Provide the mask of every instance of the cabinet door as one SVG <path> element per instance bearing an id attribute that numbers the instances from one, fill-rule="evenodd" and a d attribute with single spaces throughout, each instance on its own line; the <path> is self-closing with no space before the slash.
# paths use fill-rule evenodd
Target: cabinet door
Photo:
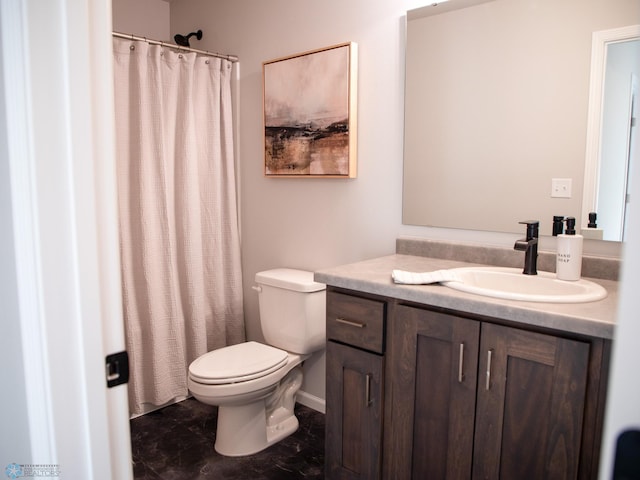
<path id="1" fill-rule="evenodd" d="M 586 343 L 489 324 L 483 324 L 480 354 L 480 375 L 478 389 L 473 474 L 473 479 L 573 479 L 577 477 L 590 346 Z"/>
<path id="2" fill-rule="evenodd" d="M 326 367 L 327 383 L 326 440 L 325 457 L 326 475 L 328 479 L 380 479 L 382 432 L 382 412 L 383 398 L 382 389 L 383 357 L 379 355 L 329 341 L 327 342 Z"/>
<path id="3" fill-rule="evenodd" d="M 406 479 L 469 479 L 471 475 L 473 448 L 473 433 L 477 375 L 478 350 L 480 326 L 479 322 L 441 313 L 405 306 L 397 305 L 393 321 L 393 329 L 389 333 L 391 340 L 389 355 L 390 371 L 391 399 L 387 398 L 390 418 L 389 456 L 385 450 L 385 476 L 389 478 Z"/>

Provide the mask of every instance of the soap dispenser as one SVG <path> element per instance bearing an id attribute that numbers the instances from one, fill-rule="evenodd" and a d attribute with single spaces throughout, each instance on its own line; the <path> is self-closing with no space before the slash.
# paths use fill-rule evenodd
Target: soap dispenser
<path id="1" fill-rule="evenodd" d="M 584 238 L 603 240 L 603 228 L 598 228 L 597 221 L 597 212 L 591 212 L 588 214 L 589 222 L 586 229 L 582 229 L 581 232 Z"/>
<path id="2" fill-rule="evenodd" d="M 581 274 L 583 243 L 583 235 L 576 235 L 575 226 L 575 217 L 566 217 L 566 228 L 565 233 L 557 235 L 557 250 L 556 273 L 557 278 L 561 280 L 576 281 L 580 279 Z"/>
<path id="3" fill-rule="evenodd" d="M 564 228 L 564 216 L 553 216 L 553 221 L 552 236 L 557 236 L 561 234 L 563 234 Z"/>

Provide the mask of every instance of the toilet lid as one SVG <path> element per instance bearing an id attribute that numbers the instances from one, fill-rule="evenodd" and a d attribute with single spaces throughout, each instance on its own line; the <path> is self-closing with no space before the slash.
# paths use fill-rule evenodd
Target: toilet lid
<path id="1" fill-rule="evenodd" d="M 189 373 L 192 379 L 200 383 L 209 384 L 225 384 L 241 382 L 261 377 L 279 369 L 287 363 L 288 353 L 283 350 L 256 342 L 247 342 L 218 349 L 205 354 L 193 361 L 189 367 Z"/>

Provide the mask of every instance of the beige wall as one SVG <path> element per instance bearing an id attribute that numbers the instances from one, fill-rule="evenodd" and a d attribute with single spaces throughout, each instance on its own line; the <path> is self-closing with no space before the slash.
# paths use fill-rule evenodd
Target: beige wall
<path id="1" fill-rule="evenodd" d="M 169 3 L 163 0 L 112 0 L 113 30 L 121 33 L 125 33 L 162 41 L 167 41 L 171 38 L 170 34 Z"/>

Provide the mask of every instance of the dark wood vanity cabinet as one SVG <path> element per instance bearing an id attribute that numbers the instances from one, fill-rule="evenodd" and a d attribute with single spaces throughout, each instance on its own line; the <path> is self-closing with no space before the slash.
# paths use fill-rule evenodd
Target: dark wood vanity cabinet
<path id="1" fill-rule="evenodd" d="M 510 478 L 517 479 L 575 479 L 578 475 L 585 409 L 590 351 L 590 343 L 460 317 L 399 304 L 395 309 L 389 352 L 392 404 L 390 415 L 390 470 L 399 478 L 486 479 Z"/>
<path id="2" fill-rule="evenodd" d="M 473 464 L 473 478 L 525 478 L 566 479 L 578 478 L 579 462 L 586 397 L 587 374 L 590 348 L 589 343 L 487 323 L 481 323 L 480 369 L 481 375 L 478 382 Z"/>
<path id="3" fill-rule="evenodd" d="M 388 420 L 387 438 L 388 454 L 385 458 L 385 471 L 389 473 L 388 478 L 409 479 L 467 479 L 471 478 L 475 413 L 480 326 L 479 322 L 452 316 L 424 311 L 409 307 L 397 306 L 394 312 L 393 329 L 389 333 L 390 343 L 389 347 Z"/>
<path id="4" fill-rule="evenodd" d="M 325 460 L 326 477 L 334 479 L 379 479 L 381 471 L 382 449 L 382 402 L 383 356 L 334 342 L 330 340 L 327 345 L 327 385 L 327 404 L 332 406 L 326 412 Z"/>
<path id="5" fill-rule="evenodd" d="M 353 300 L 357 305 L 356 310 L 362 312 L 362 303 L 377 301 L 330 290 L 328 295 L 327 402 L 327 478 L 377 478 L 382 464 L 382 479 L 596 479 L 603 416 L 609 343 L 601 339 L 534 331 L 455 313 L 381 298 L 377 305 L 386 305 L 386 332 L 381 341 L 382 349 L 374 353 L 332 341 L 331 324 L 337 317 L 349 321 L 346 304 Z M 364 378 L 380 367 L 380 378 L 384 383 L 384 390 L 376 391 L 376 398 L 384 398 L 384 413 L 380 403 L 370 417 L 363 414 Z M 363 465 L 370 465 L 369 473 L 364 473 Z M 336 315 L 335 299 L 342 317 Z"/>
<path id="6" fill-rule="evenodd" d="M 332 479 L 380 479 L 381 473 L 383 428 L 384 334 L 387 302 L 329 291 L 327 295 L 327 331 L 326 374 L 327 378 L 326 393 L 327 398 L 325 448 L 325 477 Z"/>

